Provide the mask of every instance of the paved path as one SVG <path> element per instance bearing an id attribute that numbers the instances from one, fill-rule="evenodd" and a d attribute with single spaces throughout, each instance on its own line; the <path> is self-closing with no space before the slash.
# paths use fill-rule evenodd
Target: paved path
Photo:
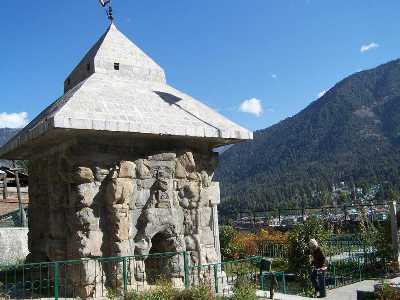
<path id="1" fill-rule="evenodd" d="M 295 295 L 290 295 L 278 293 L 275 293 L 274 295 L 274 299 L 277 300 L 299 300 L 308 299 L 312 299 L 314 298 L 303 297 Z M 260 297 L 264 297 L 261 299 L 269 299 L 269 292 L 263 291 L 257 291 L 257 296 Z"/>
<path id="2" fill-rule="evenodd" d="M 365 280 L 360 282 L 359 282 L 349 285 L 348 285 L 328 291 L 328 294 L 326 299 L 331 300 L 352 300 L 357 299 L 357 290 L 364 291 L 374 291 L 374 285 L 378 282 L 374 280 Z"/>
<path id="3" fill-rule="evenodd" d="M 364 291 L 374 291 L 374 285 L 380 282 L 376 280 L 364 280 L 356 283 L 331 290 L 327 290 L 327 297 L 324 299 L 331 300 L 352 300 L 357 299 L 357 290 Z M 298 296 L 282 294 L 276 292 L 274 299 L 281 300 L 299 300 L 314 299 L 312 298 Z M 270 293 L 266 292 L 258 291 L 257 295 L 269 299 L 268 294 Z M 398 277 L 387 281 L 391 283 L 400 284 L 400 277 Z"/>
<path id="4" fill-rule="evenodd" d="M 360 282 L 359 282 L 349 285 L 348 285 L 328 291 L 328 297 L 325 299 L 332 300 L 348 300 L 357 299 L 357 290 L 364 291 L 374 291 L 374 285 L 380 283 L 380 280 L 365 280 Z M 389 283 L 398 284 L 400 283 L 400 277 L 398 277 L 388 280 Z"/>

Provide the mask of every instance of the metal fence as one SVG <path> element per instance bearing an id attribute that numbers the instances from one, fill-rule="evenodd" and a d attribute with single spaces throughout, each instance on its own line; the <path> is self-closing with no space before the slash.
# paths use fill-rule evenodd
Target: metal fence
<path id="1" fill-rule="evenodd" d="M 321 220 L 328 222 L 333 226 L 344 226 L 353 225 L 359 223 L 362 218 L 366 218 L 371 221 L 383 222 L 388 219 L 390 214 L 389 203 L 371 203 L 367 204 L 357 204 L 337 206 L 330 206 L 314 208 L 310 207 L 291 209 L 280 208 L 275 210 L 257 211 L 242 211 L 235 215 L 235 219 L 230 220 L 236 229 L 243 230 L 258 231 L 259 229 L 269 227 L 285 229 L 291 229 L 297 224 L 304 222 L 308 217 L 315 217 Z M 398 203 L 398 210 L 400 207 L 400 203 Z"/>
<path id="2" fill-rule="evenodd" d="M 251 282 L 257 285 L 259 284 L 259 276 L 260 268 L 259 264 L 262 257 L 250 257 L 245 259 L 229 261 L 219 263 L 215 263 L 190 267 L 189 278 L 189 285 L 193 287 L 204 284 L 212 287 L 216 294 L 229 295 L 231 294 L 236 283 L 244 280 L 247 282 Z"/>
<path id="3" fill-rule="evenodd" d="M 374 254 L 369 254 L 363 257 L 350 257 L 342 260 L 329 262 L 327 270 L 325 274 L 325 283 L 327 289 L 334 289 L 343 286 L 348 285 L 368 279 L 386 278 L 390 275 L 390 271 L 388 267 L 386 259 L 377 258 Z M 297 274 L 292 274 L 285 274 L 286 278 L 284 282 L 286 286 L 283 289 L 283 293 L 307 296 L 312 290 L 312 284 L 310 278 L 307 274 L 303 274 L 303 278 Z"/>
<path id="4" fill-rule="evenodd" d="M 279 242 L 266 240 L 262 240 L 257 242 L 257 255 L 264 257 L 273 258 L 288 258 L 288 243 L 283 242 Z"/>
<path id="5" fill-rule="evenodd" d="M 350 257 L 346 259 L 341 260 L 332 262 L 329 263 L 328 268 L 326 279 L 327 288 L 331 289 L 350 284 L 364 280 L 372 278 L 381 277 L 387 277 L 389 273 L 387 262 L 385 259 L 379 258 L 372 253 L 369 254 L 366 254 L 362 257 Z"/>
<path id="6" fill-rule="evenodd" d="M 390 271 L 386 259 L 377 257 L 377 252 L 373 245 L 369 245 L 358 235 L 331 235 L 323 245 L 323 249 L 327 258 L 328 268 L 326 274 L 326 285 L 328 289 L 333 289 L 345 285 L 371 278 L 378 278 L 387 277 Z M 287 258 L 290 256 L 288 244 L 286 243 L 270 241 L 262 241 L 258 243 L 258 255 L 271 258 L 280 263 L 286 261 L 283 266 L 278 267 L 277 270 L 287 270 Z M 274 272 L 284 278 L 279 289 L 282 293 L 297 294 L 302 294 L 305 290 L 309 290 L 312 286 L 310 281 L 306 278 L 302 278 L 296 273 L 285 273 L 281 276 L 279 272 Z"/>
<path id="7" fill-rule="evenodd" d="M 19 299 L 78 298 L 105 298 L 111 295 L 125 296 L 132 291 L 140 292 L 152 290 L 167 280 L 179 289 L 208 285 L 216 294 L 225 295 L 231 295 L 236 284 L 244 281 L 253 283 L 261 290 L 270 290 L 273 276 L 276 281 L 275 289 L 281 293 L 298 294 L 311 285 L 309 281 L 296 277 L 296 274 L 287 274 L 283 272 L 263 272 L 260 268 L 261 257 L 250 257 L 245 259 L 201 265 L 191 265 L 190 260 L 190 253 L 185 252 L 171 253 L 152 254 L 144 256 L 133 256 L 76 260 L 7 266 L 0 267 L 0 298 Z M 386 261 L 378 258 L 373 254 L 369 254 L 362 257 L 351 257 L 338 261 L 329 262 L 326 277 L 326 285 L 329 290 L 369 278 L 386 276 L 388 272 Z"/>
<path id="8" fill-rule="evenodd" d="M 362 256 L 366 253 L 372 253 L 376 251 L 371 245 L 367 245 L 362 239 L 359 235 L 333 235 L 328 238 L 323 247 L 323 249 L 328 260 L 337 260 L 344 259 L 349 257 L 358 256 Z M 270 258 L 289 258 L 289 247 L 288 243 L 275 241 L 266 240 L 257 241 L 257 255 Z"/>
<path id="9" fill-rule="evenodd" d="M 343 260 L 347 258 L 364 256 L 366 254 L 370 254 L 376 252 L 376 249 L 371 245 L 370 245 L 359 236 L 357 235 L 348 236 L 346 237 L 333 237 L 327 240 L 324 249 L 326 256 L 330 261 L 335 260 Z"/>
<path id="10" fill-rule="evenodd" d="M 86 259 L 7 266 L 0 267 L 0 297 L 15 299 L 80 298 L 98 298 L 107 297 L 112 293 L 122 296 L 131 291 L 141 292 L 150 290 L 156 287 L 165 280 L 171 281 L 176 288 L 187 288 L 207 284 L 217 293 L 226 295 L 232 292 L 234 286 L 237 281 L 244 278 L 258 285 L 259 257 L 252 257 L 241 260 L 202 265 L 191 265 L 189 252 L 180 253 L 169 253 L 151 254 L 144 256 L 133 256 L 106 258 Z"/>
<path id="11" fill-rule="evenodd" d="M 188 277 L 184 270 L 188 270 L 187 259 L 185 259 L 186 253 L 163 253 L 161 254 L 150 254 L 146 256 L 136 256 L 105 258 L 88 259 L 18 265 L 14 266 L 5 266 L 0 268 L 1 293 L 14 299 L 39 298 L 63 298 L 92 297 L 96 298 L 106 297 L 111 290 L 124 295 L 128 290 L 144 291 L 164 278 L 171 277 L 182 279 Z"/>

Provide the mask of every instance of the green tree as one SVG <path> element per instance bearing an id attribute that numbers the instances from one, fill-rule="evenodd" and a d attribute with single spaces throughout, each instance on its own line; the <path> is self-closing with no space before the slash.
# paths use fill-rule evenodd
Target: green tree
<path id="1" fill-rule="evenodd" d="M 236 229 L 229 225 L 225 225 L 220 227 L 220 235 L 219 233 L 220 242 L 221 254 L 223 259 L 231 259 L 236 249 L 232 249 L 232 241 L 237 234 L 238 233 Z"/>
<path id="2" fill-rule="evenodd" d="M 289 234 L 289 269 L 294 272 L 300 274 L 300 276 L 305 278 L 308 274 L 311 267 L 309 257 L 310 253 L 309 248 L 309 242 L 311 238 L 317 240 L 323 250 L 324 246 L 328 238 L 331 233 L 330 229 L 326 227 L 322 221 L 313 216 L 307 219 L 304 223 L 296 225 L 293 230 Z"/>

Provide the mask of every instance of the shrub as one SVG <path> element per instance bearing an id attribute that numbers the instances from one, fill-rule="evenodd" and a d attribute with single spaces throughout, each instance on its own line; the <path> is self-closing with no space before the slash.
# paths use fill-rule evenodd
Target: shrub
<path id="1" fill-rule="evenodd" d="M 162 282 L 157 288 L 153 290 L 140 293 L 134 291 L 130 291 L 125 297 L 125 300 L 210 300 L 215 299 L 211 290 L 211 287 L 207 285 L 201 285 L 197 287 L 194 287 L 180 291 L 172 287 L 171 283 Z M 114 297 L 109 299 L 115 299 Z"/>
<path id="2" fill-rule="evenodd" d="M 288 239 L 288 235 L 272 229 L 264 229 L 260 230 L 257 234 L 253 234 L 241 232 L 238 231 L 231 226 L 221 226 L 220 231 L 220 237 L 221 253 L 224 260 L 238 259 L 250 256 L 259 255 L 259 250 L 258 245 L 261 243 L 259 242 L 268 241 L 280 243 L 286 243 Z"/>
<path id="3" fill-rule="evenodd" d="M 246 257 L 248 256 L 252 256 L 257 255 L 258 249 L 256 239 L 257 239 L 255 235 L 253 234 L 243 233 L 239 233 L 234 236 L 234 237 L 231 243 L 235 252 L 233 254 L 233 258 L 237 259 Z"/>
<path id="4" fill-rule="evenodd" d="M 288 240 L 288 234 L 277 230 L 271 229 L 273 228 L 269 228 L 267 229 L 261 229 L 259 233 L 257 233 L 257 241 L 268 241 L 282 243 L 286 243 Z"/>
<path id="5" fill-rule="evenodd" d="M 233 247 L 235 247 L 232 243 L 232 241 L 237 234 L 238 232 L 232 226 L 226 225 L 228 226 L 221 226 L 220 229 L 220 240 L 221 254 L 224 260 L 228 259 L 232 259 L 237 251 L 238 250 Z"/>
<path id="6" fill-rule="evenodd" d="M 244 277 L 239 277 L 233 291 L 234 293 L 233 297 L 229 298 L 212 295 L 213 293 L 210 286 L 205 284 L 180 291 L 174 288 L 169 284 L 164 283 L 156 288 L 155 290 L 139 293 L 131 290 L 125 297 L 125 300 L 222 300 L 226 299 L 239 300 L 256 300 L 256 286 Z M 116 299 L 112 293 L 108 294 L 109 299 Z"/>
<path id="7" fill-rule="evenodd" d="M 207 285 L 199 285 L 201 286 L 190 288 L 192 289 L 187 289 L 182 291 L 173 298 L 175 300 L 207 300 L 214 299 L 213 294 L 211 291 L 211 287 Z"/>
<path id="8" fill-rule="evenodd" d="M 391 286 L 387 283 L 382 283 L 379 287 L 375 289 L 375 291 L 376 299 L 381 300 L 400 300 L 400 292 L 399 288 Z"/>
<path id="9" fill-rule="evenodd" d="M 140 293 L 133 291 L 128 292 L 128 293 L 125 297 L 126 300 L 174 300 L 175 298 L 174 297 L 180 292 L 174 288 L 170 282 L 166 281 L 162 281 L 157 283 L 157 287 L 153 290 L 148 291 L 141 293 Z"/>
<path id="10" fill-rule="evenodd" d="M 381 239 L 383 236 L 383 232 L 379 230 L 379 227 L 375 226 L 375 224 L 369 220 L 366 209 L 365 208 L 360 210 L 360 229 L 362 242 L 363 242 L 365 246 L 370 247 L 376 247 L 378 243 Z"/>
<path id="11" fill-rule="evenodd" d="M 115 289 L 108 288 L 106 291 L 106 295 L 107 299 L 118 299 L 119 295 L 117 290 Z M 0 299 L 2 299 L 1 297 Z"/>
<path id="12" fill-rule="evenodd" d="M 330 230 L 324 226 L 325 225 L 315 217 L 309 217 L 304 223 L 296 225 L 292 231 L 290 232 L 288 240 L 289 244 L 289 269 L 297 273 L 304 278 L 309 275 L 308 274 L 311 266 L 309 257 L 310 253 L 309 248 L 309 242 L 311 238 L 316 239 L 319 243 L 322 249 L 324 249 L 324 246 L 330 234 Z"/>
<path id="13" fill-rule="evenodd" d="M 257 290 L 256 286 L 254 284 L 244 277 L 239 277 L 237 281 L 233 290 L 234 294 L 232 298 L 230 299 L 235 300 L 257 300 L 256 292 Z"/>

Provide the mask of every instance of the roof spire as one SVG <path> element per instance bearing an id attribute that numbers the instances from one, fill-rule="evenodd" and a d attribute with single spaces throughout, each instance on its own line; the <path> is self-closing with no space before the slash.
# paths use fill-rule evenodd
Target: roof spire
<path id="1" fill-rule="evenodd" d="M 111 0 L 99 0 L 101 5 L 105 8 L 107 6 L 109 7 L 105 9 L 107 10 L 106 11 L 107 17 L 109 19 L 110 23 L 113 23 L 114 18 L 113 15 L 112 5 Z"/>

